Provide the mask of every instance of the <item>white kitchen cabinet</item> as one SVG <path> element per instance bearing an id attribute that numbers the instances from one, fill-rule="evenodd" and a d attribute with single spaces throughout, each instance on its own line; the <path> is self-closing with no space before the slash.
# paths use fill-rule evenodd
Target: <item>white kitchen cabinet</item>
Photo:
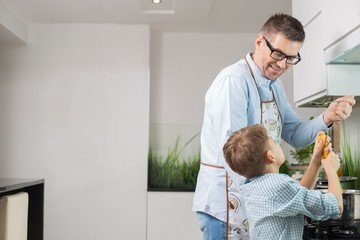
<path id="1" fill-rule="evenodd" d="M 325 81 L 319 81 L 324 78 L 325 71 L 325 67 L 323 57 L 323 50 L 324 38 L 319 37 L 321 28 L 323 21 L 322 14 L 319 14 L 313 19 L 311 23 L 305 27 L 306 35 L 306 39 L 304 43 L 300 53 L 303 60 L 296 65 L 295 65 L 293 70 L 294 74 L 294 101 L 299 102 L 308 97 L 314 95 L 323 91 L 326 89 Z"/>
<path id="2" fill-rule="evenodd" d="M 336 0 L 327 0 L 323 5 L 322 11 L 325 20 L 323 28 L 325 32 L 324 34 L 325 42 L 325 47 L 327 48 L 347 34 L 360 27 L 360 0 L 348 0 L 344 1 Z"/>
<path id="3" fill-rule="evenodd" d="M 299 19 L 305 27 L 306 39 L 300 51 L 303 60 L 298 65 L 294 66 L 294 100 L 297 106 L 313 106 L 308 103 L 325 97 L 334 91 L 329 89 L 327 74 L 327 64 L 329 59 L 325 59 L 326 51 L 330 49 L 332 53 L 336 51 L 334 44 L 341 40 L 346 36 L 360 29 L 360 0 L 348 0 L 344 1 L 338 0 L 317 0 L 313 1 L 307 0 L 292 0 L 293 16 Z M 353 34 L 356 38 L 359 34 Z M 358 74 L 358 70 L 354 71 Z"/>
<path id="4" fill-rule="evenodd" d="M 293 0 L 292 3 L 292 15 L 300 21 L 304 26 L 308 25 L 311 20 L 317 15 L 318 15 L 321 10 L 322 6 L 322 1 L 324 0 Z"/>
<path id="5" fill-rule="evenodd" d="M 317 0 L 313 1 L 309 0 L 293 0 L 293 16 L 297 18 L 304 25 L 306 36 L 305 41 L 301 49 L 300 53 L 303 60 L 295 66 L 293 70 L 294 74 L 294 101 L 300 106 L 304 100 L 309 98 L 309 96 L 313 96 L 326 90 L 326 86 L 325 81 L 319 81 L 325 76 L 325 66 L 323 63 L 323 56 L 324 38 L 320 36 L 324 35 L 322 27 L 324 24 L 324 15 L 322 12 L 322 4 L 323 0 Z"/>
<path id="6" fill-rule="evenodd" d="M 345 35 L 353 31 L 357 28 L 360 28 L 360 0 L 348 0 L 344 1 L 338 0 L 292 0 L 292 15 L 301 21 L 305 28 L 312 23 L 312 22 L 320 13 L 324 21 L 322 27 L 318 29 L 319 37 L 325 38 L 324 47 L 327 47 Z"/>
<path id="7" fill-rule="evenodd" d="M 166 240 L 170 239 L 175 240 L 182 240 L 186 239 L 193 240 L 201 239 L 202 237 L 197 218 L 196 213 L 191 210 L 194 194 L 194 192 L 148 192 L 147 203 L 147 240 Z"/>

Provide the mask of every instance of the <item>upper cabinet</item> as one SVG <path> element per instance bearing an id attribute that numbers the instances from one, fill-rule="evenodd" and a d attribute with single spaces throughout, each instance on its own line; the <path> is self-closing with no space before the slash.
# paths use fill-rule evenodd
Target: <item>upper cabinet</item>
<path id="1" fill-rule="evenodd" d="M 27 23 L 25 22 L 14 13 L 7 5 L 2 2 L 4 1 L 0 1 L 0 44 L 6 44 L 19 43 L 23 44 L 27 42 L 29 27 Z"/>
<path id="2" fill-rule="evenodd" d="M 360 65 L 343 68 L 336 67 L 338 73 L 338 79 L 334 79 L 333 76 L 329 76 L 332 72 L 333 67 L 326 58 L 328 52 L 332 53 L 337 51 L 337 43 L 347 36 L 353 34 L 353 38 L 358 39 L 358 41 L 353 41 L 360 43 L 360 36 L 358 32 L 360 32 L 360 0 L 348 0 L 344 2 L 340 0 L 292 0 L 293 16 L 300 20 L 305 28 L 306 38 L 300 53 L 303 60 L 298 65 L 294 66 L 294 100 L 299 107 L 308 107 L 317 106 L 322 103 L 330 101 L 336 97 L 344 95 L 360 95 L 360 90 L 353 91 L 355 85 L 360 89 L 360 78 L 359 71 Z M 352 74 L 348 77 L 341 74 L 341 71 L 348 73 L 354 73 L 359 79 L 352 79 Z M 345 88 L 343 93 L 338 91 L 345 84 L 354 86 L 348 90 Z M 330 84 L 328 79 L 332 79 Z"/>
<path id="3" fill-rule="evenodd" d="M 304 26 L 308 25 L 311 20 L 321 12 L 322 6 L 322 0 L 293 0 L 292 3 L 292 15 L 296 18 L 301 21 Z"/>
<path id="4" fill-rule="evenodd" d="M 323 15 L 320 10 L 320 8 L 312 9 L 310 10 L 308 7 L 309 11 L 304 11 L 308 13 L 303 15 L 306 20 L 304 21 L 294 13 L 293 15 L 301 21 L 305 27 L 306 39 L 301 49 L 300 53 L 303 60 L 300 63 L 293 67 L 294 79 L 294 100 L 297 104 L 304 99 L 315 94 L 322 93 L 325 91 L 326 87 L 325 81 L 314 81 L 314 79 L 323 79 L 324 76 L 325 66 L 326 65 L 322 64 L 323 60 L 324 38 L 320 37 L 322 35 L 320 31 L 322 27 L 323 23 Z M 314 15 L 308 15 L 309 12 L 310 12 Z M 308 6 L 312 6 L 310 3 Z"/>
<path id="5" fill-rule="evenodd" d="M 352 32 L 358 27 L 360 27 L 360 0 L 348 0 L 344 1 L 338 0 L 323 0 L 323 11 L 325 21 L 323 26 L 325 33 L 326 40 L 325 41 L 325 47 L 327 48 L 331 46 L 334 42 L 340 39 L 347 34 Z"/>

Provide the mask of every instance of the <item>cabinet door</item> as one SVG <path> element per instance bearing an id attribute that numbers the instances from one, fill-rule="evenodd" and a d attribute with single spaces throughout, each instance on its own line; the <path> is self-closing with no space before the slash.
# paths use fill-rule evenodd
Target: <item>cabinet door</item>
<path id="1" fill-rule="evenodd" d="M 326 40 L 325 45 L 326 47 L 330 45 L 346 34 L 348 33 L 357 27 L 360 27 L 360 0 L 348 0 L 344 1 L 336 0 L 328 0 L 324 2 L 323 9 L 324 17 L 327 21 L 324 21 L 324 37 Z"/>
<path id="2" fill-rule="evenodd" d="M 308 25 L 311 20 L 317 15 L 320 13 L 322 5 L 322 0 L 292 0 L 292 16 L 293 16 L 299 20 L 304 26 Z"/>
<path id="3" fill-rule="evenodd" d="M 294 66 L 294 101 L 297 102 L 314 95 L 322 92 L 326 91 L 325 72 L 326 70 L 324 62 L 324 39 L 322 36 L 323 21 L 322 14 L 318 14 L 316 18 L 314 18 L 310 24 L 305 27 L 306 37 L 304 44 L 300 51 L 302 58 L 301 62 Z"/>

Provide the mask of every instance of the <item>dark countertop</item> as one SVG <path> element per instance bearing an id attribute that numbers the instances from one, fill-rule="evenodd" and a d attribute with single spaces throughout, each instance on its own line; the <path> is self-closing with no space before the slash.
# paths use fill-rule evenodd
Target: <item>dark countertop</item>
<path id="1" fill-rule="evenodd" d="M 19 178 L 0 178 L 0 193 L 6 192 L 14 190 L 19 189 L 26 187 L 40 184 L 44 184 L 44 179 L 37 179 Z"/>

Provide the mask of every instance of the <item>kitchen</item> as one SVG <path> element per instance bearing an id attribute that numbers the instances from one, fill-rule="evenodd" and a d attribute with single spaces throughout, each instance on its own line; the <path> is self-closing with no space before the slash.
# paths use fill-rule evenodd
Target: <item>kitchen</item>
<path id="1" fill-rule="evenodd" d="M 253 40 L 257 30 L 246 29 L 241 32 L 229 32 L 163 31 L 151 31 L 148 25 L 88 24 L 31 24 L 29 28 L 29 41 L 27 45 L 9 44 L 0 46 L 1 92 L 1 145 L 0 176 L 5 177 L 45 178 L 45 239 L 164 239 L 172 233 L 183 239 L 200 239 L 196 219 L 191 210 L 192 193 L 179 193 L 173 198 L 163 192 L 158 195 L 146 192 L 147 154 L 149 143 L 149 123 L 159 123 L 192 125 L 201 124 L 204 92 L 217 73 L 224 65 L 235 61 L 253 47 Z M 359 109 L 355 108 L 351 117 L 346 122 L 347 129 L 352 129 L 354 143 L 357 139 Z M 294 97 L 292 78 L 293 71 L 289 71 L 282 79 L 291 101 Z M 319 113 L 324 109 L 308 108 L 299 108 L 298 113 L 305 120 Z M 275 1 L 278 5 L 275 10 L 291 13 L 291 1 Z M 171 98 L 175 90 L 180 95 L 178 100 Z M 201 1 L 206 6 L 205 10 L 210 8 L 210 1 Z M 359 9 L 358 1 L 355 1 L 354 11 Z M 257 21 L 263 22 L 267 15 Z M 169 216 L 168 211 L 173 211 L 173 216 Z"/>

